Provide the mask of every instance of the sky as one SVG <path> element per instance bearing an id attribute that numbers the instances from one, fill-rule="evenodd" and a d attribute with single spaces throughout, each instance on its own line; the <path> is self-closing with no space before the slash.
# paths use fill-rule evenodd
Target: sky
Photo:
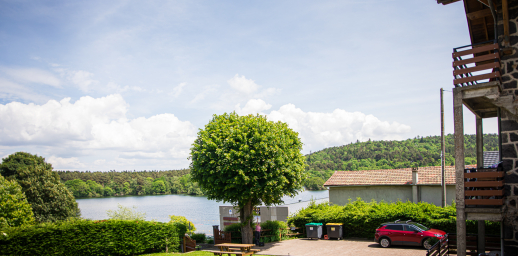
<path id="1" fill-rule="evenodd" d="M 440 87 L 445 88 L 445 133 L 453 133 L 452 64 L 451 54 L 454 47 L 471 44 L 462 2 L 442 6 L 434 0 L 418 1 L 413 0 L 281 1 L 174 0 L 154 1 L 40 1 L 0 0 L 0 156 L 5 157 L 19 150 L 42 156 L 58 170 L 102 171 L 117 170 L 166 170 L 188 168 L 190 147 L 198 132 L 216 115 L 234 111 L 240 115 L 260 113 L 270 120 L 285 122 L 298 133 L 304 145 L 303 154 L 358 141 L 377 140 L 402 140 L 419 136 L 440 135 Z M 465 109 L 465 134 L 475 134 L 475 116 Z M 484 133 L 497 132 L 496 119 L 484 120 Z"/>

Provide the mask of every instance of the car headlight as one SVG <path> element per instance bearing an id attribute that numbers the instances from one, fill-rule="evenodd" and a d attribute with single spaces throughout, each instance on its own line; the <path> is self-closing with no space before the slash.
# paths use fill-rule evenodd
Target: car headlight
<path id="1" fill-rule="evenodd" d="M 434 236 L 438 238 L 442 237 L 442 235 L 438 234 L 434 234 Z"/>

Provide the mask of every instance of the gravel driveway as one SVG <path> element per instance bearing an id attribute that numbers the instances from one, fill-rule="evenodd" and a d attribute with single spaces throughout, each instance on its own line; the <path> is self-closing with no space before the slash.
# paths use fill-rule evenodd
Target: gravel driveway
<path id="1" fill-rule="evenodd" d="M 257 254 L 270 255 L 310 256 L 335 256 L 333 255 L 375 256 L 379 255 L 386 256 L 415 256 L 426 255 L 426 249 L 418 247 L 393 246 L 389 248 L 382 248 L 372 240 L 360 239 L 330 240 L 312 240 L 304 238 L 305 239 L 299 239 L 289 240 L 267 244 L 263 247 L 253 247 L 256 248 L 260 248 L 261 252 Z"/>

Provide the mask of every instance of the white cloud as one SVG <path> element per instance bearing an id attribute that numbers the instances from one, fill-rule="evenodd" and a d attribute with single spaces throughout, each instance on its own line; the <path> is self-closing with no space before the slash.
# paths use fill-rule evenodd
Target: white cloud
<path id="1" fill-rule="evenodd" d="M 237 73 L 234 77 L 227 81 L 230 86 L 240 92 L 247 94 L 251 94 L 255 92 L 259 89 L 259 85 L 257 85 L 254 81 L 250 79 L 246 79 L 244 75 L 240 77 Z"/>
<path id="2" fill-rule="evenodd" d="M 90 91 L 91 90 L 91 86 L 98 83 L 98 81 L 93 79 L 92 80 L 93 74 L 91 73 L 86 71 L 80 70 L 78 71 L 69 71 L 68 73 L 68 77 L 72 83 L 74 83 L 81 91 L 86 92 Z"/>
<path id="3" fill-rule="evenodd" d="M 20 82 L 27 82 L 32 83 L 49 85 L 55 87 L 60 88 L 61 83 L 59 79 L 53 75 L 53 74 L 43 70 L 34 68 L 1 68 L 1 72 L 2 71 L 13 79 Z"/>
<path id="4" fill-rule="evenodd" d="M 56 169 L 78 169 L 86 167 L 86 165 L 80 161 L 77 157 L 64 158 L 55 156 L 51 156 L 51 157 L 46 158 L 46 161 L 52 164 L 52 166 Z"/>
<path id="5" fill-rule="evenodd" d="M 186 84 L 185 82 L 183 83 L 181 83 L 175 87 L 173 89 L 172 93 L 170 95 L 176 98 L 182 93 L 183 89 L 183 88 Z"/>
<path id="6" fill-rule="evenodd" d="M 378 140 L 383 140 L 402 139 L 405 135 L 411 131 L 410 126 L 395 122 L 381 121 L 377 117 L 359 112 L 350 112 L 340 109 L 335 109 L 332 113 L 310 112 L 305 112 L 299 108 L 292 104 L 287 104 L 280 107 L 279 110 L 273 110 L 267 116 L 269 120 L 286 122 L 294 131 L 298 132 L 304 145 L 304 150 L 306 151 L 325 148 L 326 147 L 343 145 L 357 140 L 364 141 L 369 139 Z M 270 109 L 272 106 L 259 99 L 249 100 L 243 109 L 236 105 L 236 113 L 243 114 L 255 113 Z"/>
<path id="7" fill-rule="evenodd" d="M 0 106 L 0 144 L 7 146 L 34 145 L 44 145 L 48 147 L 63 148 L 73 150 L 112 150 L 124 157 L 175 158 L 187 158 L 190 146 L 196 135 L 196 129 L 189 121 L 182 121 L 172 114 L 163 114 L 152 116 L 148 118 L 141 117 L 129 120 L 126 116 L 129 106 L 120 95 L 116 94 L 100 98 L 82 97 L 74 103 L 70 103 L 70 98 L 66 98 L 60 101 L 51 100 L 42 105 L 26 104 L 15 102 Z M 64 163 L 64 160 L 54 157 L 58 163 Z"/>
<path id="8" fill-rule="evenodd" d="M 4 79 L 0 77 L 0 98 L 3 99 L 17 100 L 21 99 L 30 101 L 31 102 L 41 102 L 48 98 L 44 96 L 35 93 L 31 90 L 24 86 L 14 82 Z"/>
<path id="9" fill-rule="evenodd" d="M 106 86 L 104 91 L 120 93 L 127 92 L 125 91 L 131 90 L 139 92 L 143 92 L 147 90 L 137 86 L 131 86 L 131 87 L 127 85 L 123 87 L 113 82 L 109 82 Z"/>
<path id="10" fill-rule="evenodd" d="M 200 101 L 204 100 L 206 96 L 214 93 L 218 91 L 217 90 L 219 86 L 217 85 L 208 85 L 210 86 L 205 86 L 203 90 L 194 97 L 190 102 L 191 104 L 200 102 Z"/>
<path id="11" fill-rule="evenodd" d="M 240 103 L 235 106 L 236 113 L 240 115 L 255 114 L 259 113 L 260 114 L 265 115 L 261 112 L 269 109 L 273 106 L 269 104 L 268 104 L 264 101 L 260 99 L 253 99 L 248 101 L 242 109 L 240 107 Z"/>
<path id="12" fill-rule="evenodd" d="M 190 103 L 201 101 L 207 94 L 211 93 L 211 99 L 209 105 L 211 109 L 226 111 L 230 108 L 236 109 L 236 111 L 243 111 L 247 112 L 249 108 L 246 108 L 247 101 L 250 100 L 263 98 L 267 98 L 272 95 L 280 93 L 282 90 L 275 88 L 270 88 L 262 89 L 262 86 L 258 85 L 252 80 L 238 74 L 237 73 L 234 77 L 227 81 L 230 87 L 225 87 L 220 90 L 205 90 L 198 94 L 195 99 Z M 251 105 L 250 107 L 250 111 L 256 111 Z M 246 106 L 241 110 L 240 107 L 242 104 Z M 267 110 L 265 109 L 261 109 L 257 111 Z"/>

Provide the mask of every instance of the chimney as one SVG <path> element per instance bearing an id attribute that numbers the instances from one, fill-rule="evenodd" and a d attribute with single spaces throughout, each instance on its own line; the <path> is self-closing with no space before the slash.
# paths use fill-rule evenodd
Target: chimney
<path id="1" fill-rule="evenodd" d="M 412 170 L 412 185 L 417 185 L 418 181 L 418 167 L 413 167 Z"/>
<path id="2" fill-rule="evenodd" d="M 412 197 L 414 203 L 418 203 L 419 202 L 418 191 L 418 185 L 417 187 L 418 181 L 418 167 L 413 167 L 412 170 Z"/>

